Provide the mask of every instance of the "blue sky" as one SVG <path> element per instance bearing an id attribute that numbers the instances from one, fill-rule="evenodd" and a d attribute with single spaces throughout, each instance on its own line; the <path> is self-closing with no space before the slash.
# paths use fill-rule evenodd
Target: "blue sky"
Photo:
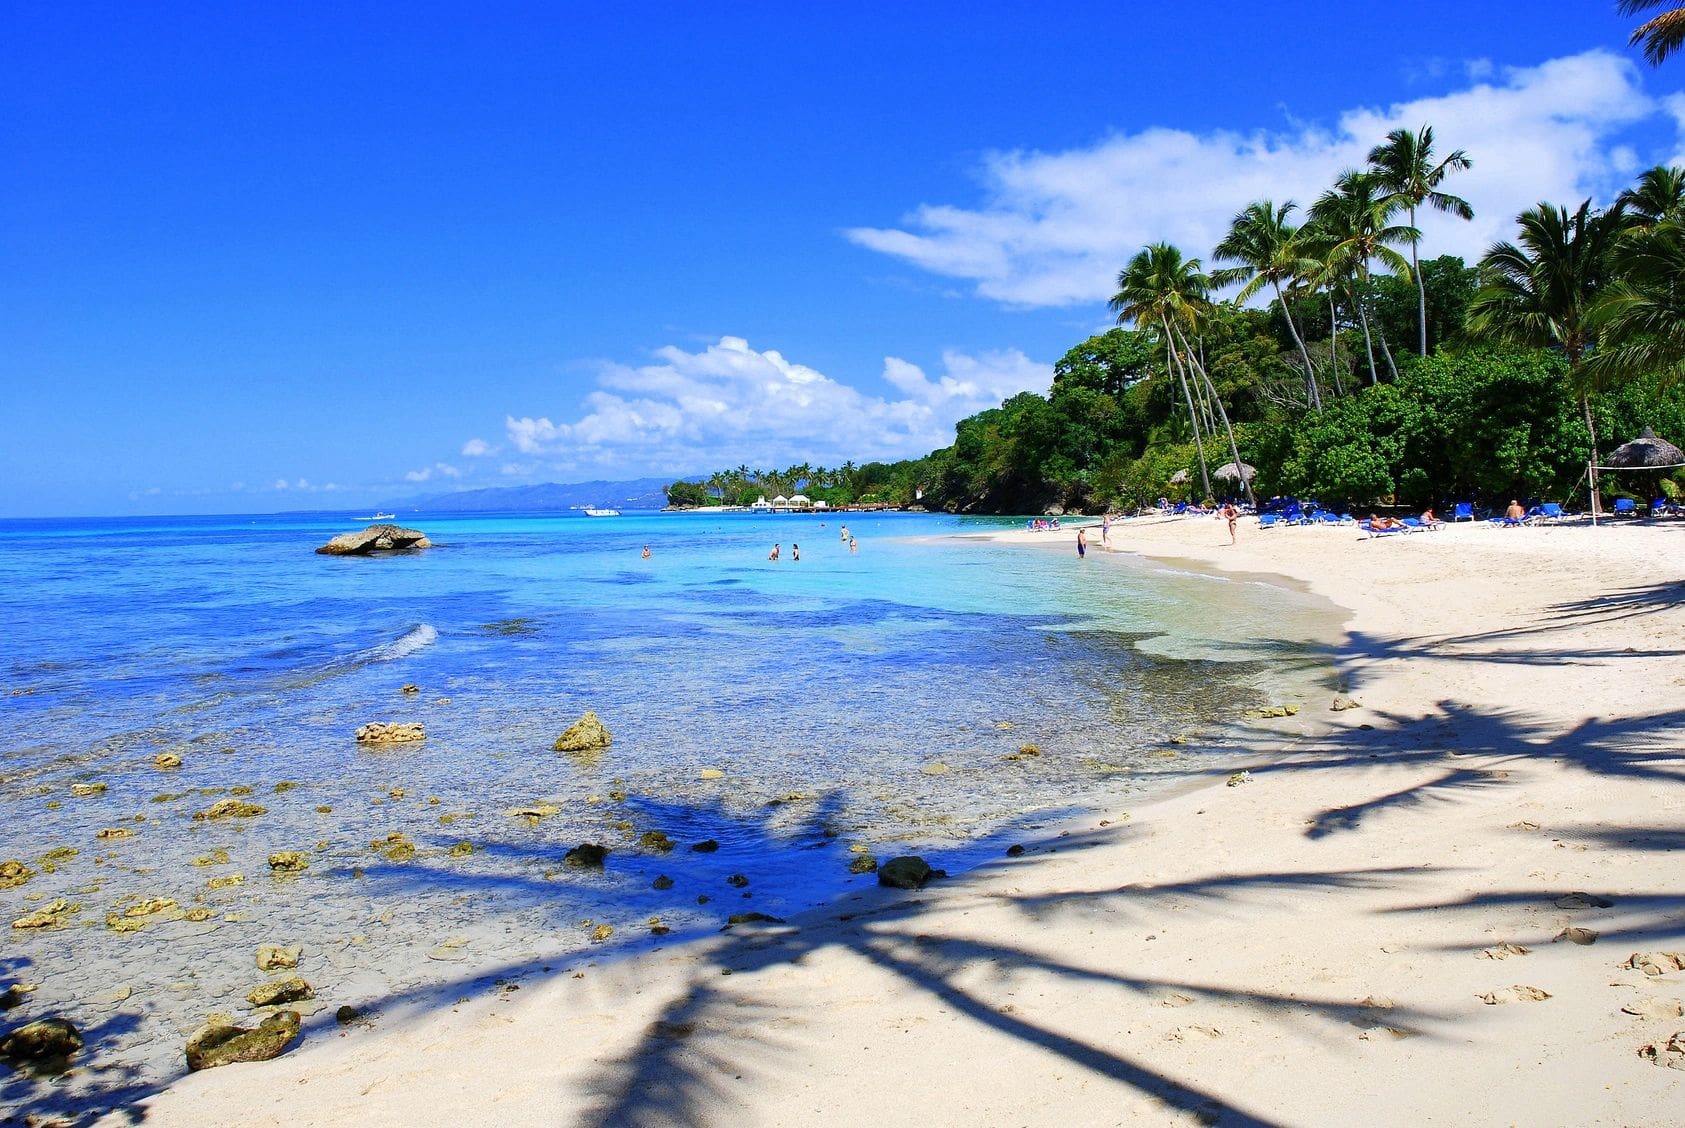
<path id="1" fill-rule="evenodd" d="M 1203 256 L 1229 215 L 1254 196 L 1307 200 L 1395 125 L 1433 123 L 1443 147 L 1465 147 L 1477 165 L 1456 183 L 1480 213 L 1474 224 L 1428 226 L 1426 252 L 1478 253 L 1523 205 L 1610 195 L 1645 166 L 1685 155 L 1685 61 L 1652 70 L 1624 44 L 1629 25 L 1609 2 L 1207 5 L 776 4 L 547 5 L 63 5 L 11 0 L 0 22 L 0 516 L 345 509 L 443 489 L 919 455 L 951 439 L 952 422 L 1023 388 L 1045 389 L 1053 360 L 1106 322 L 1107 286 L 1131 251 L 1161 237 Z"/>

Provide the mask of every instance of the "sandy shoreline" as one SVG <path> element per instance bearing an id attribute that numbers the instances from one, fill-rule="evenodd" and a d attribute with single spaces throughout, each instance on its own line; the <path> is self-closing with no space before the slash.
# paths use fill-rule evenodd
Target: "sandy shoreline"
<path id="1" fill-rule="evenodd" d="M 1350 530 L 1243 527 L 1234 548 L 1217 520 L 1125 521 L 1112 529 L 1112 548 L 1219 571 L 1283 576 L 1352 610 L 1348 639 L 1334 657 L 1358 708 L 1246 729 L 1262 756 L 1248 779 L 1106 813 L 920 894 L 873 890 L 779 926 L 757 926 L 475 996 L 452 1008 L 384 1013 L 374 1028 L 321 1029 L 280 1060 L 195 1074 L 143 1103 L 149 1124 L 836 1123 L 1613 1124 L 1676 1124 L 1685 1076 L 1638 1055 L 1684 1028 L 1685 971 L 1654 977 L 1621 966 L 1633 952 L 1685 951 L 1685 720 L 1680 526 L 1498 530 L 1483 526 L 1363 542 Z M 1074 547 L 1072 530 L 1002 536 Z M 1597 931 L 1594 944 L 1552 940 L 1568 927 Z"/>

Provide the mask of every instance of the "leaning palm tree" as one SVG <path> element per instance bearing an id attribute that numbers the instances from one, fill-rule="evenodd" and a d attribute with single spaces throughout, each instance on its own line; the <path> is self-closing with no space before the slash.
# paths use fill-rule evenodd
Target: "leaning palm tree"
<path id="1" fill-rule="evenodd" d="M 1184 259 L 1179 249 L 1167 243 L 1152 244 L 1136 254 L 1118 277 L 1119 290 L 1109 304 L 1121 323 L 1129 320 L 1152 332 L 1164 347 L 1172 369 L 1178 375 L 1189 414 L 1206 497 L 1213 496 L 1203 442 L 1200 417 L 1189 382 L 1191 376 L 1206 412 L 1215 407 L 1225 432 L 1234 463 L 1241 464 L 1233 429 L 1220 398 L 1188 338 L 1210 314 L 1210 279 L 1203 273 L 1199 259 Z M 1252 496 L 1250 481 L 1242 480 L 1248 497 Z"/>
<path id="2" fill-rule="evenodd" d="M 1595 210 L 1588 198 L 1572 215 L 1564 208 L 1543 203 L 1518 215 L 1519 243 L 1494 243 L 1480 262 L 1481 283 L 1468 308 L 1468 326 L 1474 333 L 1515 345 L 1560 349 L 1569 364 L 1571 383 L 1579 394 L 1591 444 L 1588 471 L 1595 515 L 1597 511 L 1597 437 L 1589 404 L 1590 388 L 1581 368 L 1597 337 L 1592 310 L 1609 279 L 1611 256 L 1620 234 L 1622 219 L 1620 205 L 1606 212 Z"/>
<path id="3" fill-rule="evenodd" d="M 1118 291 L 1108 304 L 1120 323 L 1131 322 L 1151 333 L 1165 348 L 1171 370 L 1177 375 L 1187 408 L 1206 497 L 1211 495 L 1210 478 L 1202 441 L 1200 422 L 1172 325 L 1193 321 L 1206 298 L 1209 283 L 1197 260 L 1185 260 L 1177 247 L 1157 242 L 1136 253 L 1118 276 Z"/>
<path id="4" fill-rule="evenodd" d="M 1394 195 L 1383 191 L 1375 175 L 1350 169 L 1339 176 L 1335 188 L 1324 193 L 1311 208 L 1311 215 L 1321 227 L 1326 245 L 1325 270 L 1330 279 L 1343 276 L 1348 280 L 1364 334 L 1372 383 L 1379 383 L 1374 356 L 1374 341 L 1367 310 L 1371 261 L 1378 261 L 1396 274 L 1410 277 L 1410 266 L 1392 246 L 1419 239 L 1419 232 L 1412 226 L 1391 224 L 1391 219 L 1402 202 Z M 1383 336 L 1382 346 L 1391 374 L 1396 381 L 1397 374 Z"/>
<path id="5" fill-rule="evenodd" d="M 1319 411 L 1322 406 L 1314 366 L 1294 319 L 1283 288 L 1283 282 L 1291 284 L 1309 264 L 1296 237 L 1298 229 L 1287 221 L 1296 206 L 1292 200 L 1278 207 L 1267 199 L 1250 204 L 1232 219 L 1229 232 L 1213 250 L 1213 259 L 1219 262 L 1231 262 L 1238 265 L 1213 271 L 1210 279 L 1215 287 L 1243 283 L 1234 300 L 1243 303 L 1266 285 L 1271 286 L 1286 319 L 1291 335 L 1306 369 L 1306 388 L 1308 403 Z"/>
<path id="6" fill-rule="evenodd" d="M 1646 59 L 1653 65 L 1658 65 L 1685 44 L 1685 6 L 1674 6 L 1652 18 L 1634 30 L 1629 41 L 1632 46 L 1643 44 Z M 1648 9 L 1659 7 L 1669 0 L 1618 0 L 1618 9 L 1622 15 L 1636 15 Z"/>
<path id="7" fill-rule="evenodd" d="M 1415 228 L 1418 207 L 1424 206 L 1467 220 L 1473 219 L 1472 207 L 1462 198 L 1439 191 L 1439 186 L 1451 172 L 1466 170 L 1472 163 L 1463 150 L 1456 150 L 1437 163 L 1433 159 L 1433 129 L 1425 124 L 1415 134 L 1403 128 L 1389 132 L 1386 143 L 1372 149 L 1368 156 L 1369 165 L 1382 190 L 1394 194 L 1407 208 L 1410 228 Z M 1427 355 L 1425 284 L 1419 269 L 1419 236 L 1410 239 L 1412 273 L 1416 276 L 1418 292 L 1419 355 Z"/>

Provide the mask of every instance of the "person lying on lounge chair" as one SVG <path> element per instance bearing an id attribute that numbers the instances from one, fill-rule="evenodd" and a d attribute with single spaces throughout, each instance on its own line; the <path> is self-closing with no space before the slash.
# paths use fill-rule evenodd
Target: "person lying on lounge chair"
<path id="1" fill-rule="evenodd" d="M 1382 517 L 1372 514 L 1367 524 L 1368 528 L 1375 531 L 1397 530 L 1405 527 L 1402 521 L 1392 517 Z"/>

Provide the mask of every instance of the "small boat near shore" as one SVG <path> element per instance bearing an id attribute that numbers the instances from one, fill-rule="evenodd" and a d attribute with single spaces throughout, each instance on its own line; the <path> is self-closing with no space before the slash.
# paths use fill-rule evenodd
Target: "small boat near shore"
<path id="1" fill-rule="evenodd" d="M 615 517 L 621 515 L 619 509 L 592 507 L 584 507 L 584 513 L 590 517 Z"/>
<path id="2" fill-rule="evenodd" d="M 371 516 L 354 518 L 355 520 L 374 521 L 389 521 L 395 519 L 395 513 L 388 513 L 378 512 Z"/>

